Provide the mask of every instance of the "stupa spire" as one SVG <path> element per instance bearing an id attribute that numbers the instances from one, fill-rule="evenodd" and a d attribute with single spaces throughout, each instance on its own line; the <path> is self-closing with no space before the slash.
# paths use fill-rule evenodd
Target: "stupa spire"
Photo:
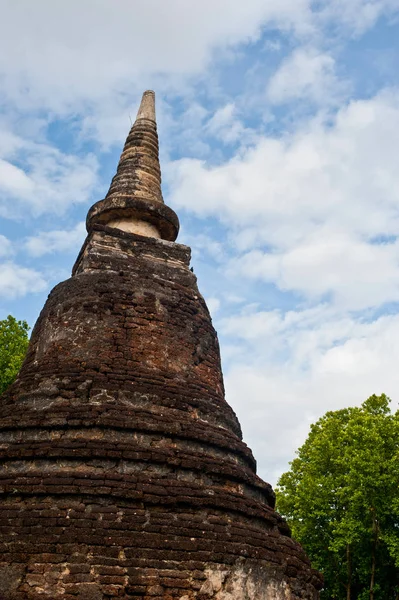
<path id="1" fill-rule="evenodd" d="M 87 227 L 89 232 L 94 224 L 100 224 L 149 237 L 161 238 L 172 241 L 176 239 L 179 228 L 178 216 L 171 209 L 164 204 L 161 188 L 161 172 L 159 160 L 159 149 L 155 109 L 155 92 L 148 90 L 143 94 L 136 120 L 131 129 L 125 143 L 116 172 L 105 199 L 98 202 L 89 210 L 87 221 Z"/>
<path id="2" fill-rule="evenodd" d="M 151 90 L 146 90 L 143 94 L 139 109 L 137 114 L 136 121 L 140 119 L 147 119 L 156 122 L 155 101 L 155 92 Z"/>

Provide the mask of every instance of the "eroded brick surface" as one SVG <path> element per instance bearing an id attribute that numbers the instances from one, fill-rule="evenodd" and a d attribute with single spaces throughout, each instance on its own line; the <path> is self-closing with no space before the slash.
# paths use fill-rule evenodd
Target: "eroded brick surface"
<path id="1" fill-rule="evenodd" d="M 93 206 L 88 217 L 89 234 L 75 264 L 72 277 L 53 289 L 33 331 L 28 353 L 18 378 L 0 401 L 0 600 L 101 600 L 105 599 L 180 600 L 317 600 L 321 582 L 300 546 L 292 540 L 286 524 L 274 510 L 274 494 L 270 486 L 257 477 L 254 458 L 242 439 L 238 419 L 225 400 L 218 342 L 208 311 L 189 266 L 190 248 L 173 243 L 178 231 L 178 217 L 162 203 L 153 93 L 147 92 L 124 149 L 118 170 L 106 199 Z M 127 233 L 105 224 L 114 220 L 150 223 L 164 240 Z"/>
<path id="2" fill-rule="evenodd" d="M 319 580 L 299 546 L 289 537 L 287 527 L 273 509 L 274 495 L 270 487 L 256 476 L 253 456 L 241 439 L 240 427 L 234 413 L 225 401 L 217 338 L 189 265 L 189 250 L 184 246 L 125 233 L 98 225 L 88 237 L 74 270 L 74 276 L 53 289 L 35 327 L 27 358 L 17 381 L 2 398 L 0 409 L 0 451 L 5 466 L 0 473 L 1 508 L 0 515 L 0 592 L 6 599 L 147 598 L 315 598 Z"/>

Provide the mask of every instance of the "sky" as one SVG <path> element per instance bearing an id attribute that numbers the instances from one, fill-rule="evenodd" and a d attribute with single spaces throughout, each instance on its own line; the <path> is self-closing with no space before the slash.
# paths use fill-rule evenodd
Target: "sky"
<path id="1" fill-rule="evenodd" d="M 192 247 L 192 264 L 219 335 L 227 398 L 241 421 L 245 441 L 254 451 L 260 476 L 274 485 L 308 435 L 309 426 L 327 411 L 360 404 L 373 393 L 390 395 L 394 411 L 399 404 L 399 0 L 200 0 L 71 0 L 62 3 L 51 0 L 0 0 L 0 319 L 12 314 L 33 326 L 52 286 L 68 277 L 85 235 L 84 219 L 91 204 L 105 196 L 144 89 L 156 90 L 164 199 L 179 214 L 181 229 L 178 241 Z"/>

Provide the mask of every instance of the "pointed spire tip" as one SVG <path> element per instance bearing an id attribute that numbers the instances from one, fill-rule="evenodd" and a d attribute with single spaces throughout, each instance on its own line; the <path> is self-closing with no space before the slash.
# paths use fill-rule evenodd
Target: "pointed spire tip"
<path id="1" fill-rule="evenodd" d="M 155 92 L 151 90 L 146 90 L 143 94 L 140 106 L 137 115 L 136 120 L 143 119 L 148 119 L 156 122 L 155 103 Z"/>

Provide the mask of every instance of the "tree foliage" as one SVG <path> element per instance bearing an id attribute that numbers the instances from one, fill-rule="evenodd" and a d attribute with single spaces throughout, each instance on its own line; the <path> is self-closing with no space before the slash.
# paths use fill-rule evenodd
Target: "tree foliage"
<path id="1" fill-rule="evenodd" d="M 328 413 L 312 426 L 308 438 L 291 464 L 291 469 L 280 477 L 277 489 L 277 509 L 286 517 L 292 529 L 293 536 L 303 545 L 316 568 L 323 572 L 326 583 L 321 597 L 327 600 L 399 600 L 399 413 L 392 414 L 389 407 L 390 400 L 384 395 L 378 396 L 373 395 L 359 407 L 349 408 Z"/>
<path id="2" fill-rule="evenodd" d="M 13 316 L 9 315 L 6 319 L 0 321 L 0 394 L 4 392 L 15 379 L 21 366 L 26 353 L 29 341 L 28 335 L 29 327 L 26 321 L 17 321 Z"/>

